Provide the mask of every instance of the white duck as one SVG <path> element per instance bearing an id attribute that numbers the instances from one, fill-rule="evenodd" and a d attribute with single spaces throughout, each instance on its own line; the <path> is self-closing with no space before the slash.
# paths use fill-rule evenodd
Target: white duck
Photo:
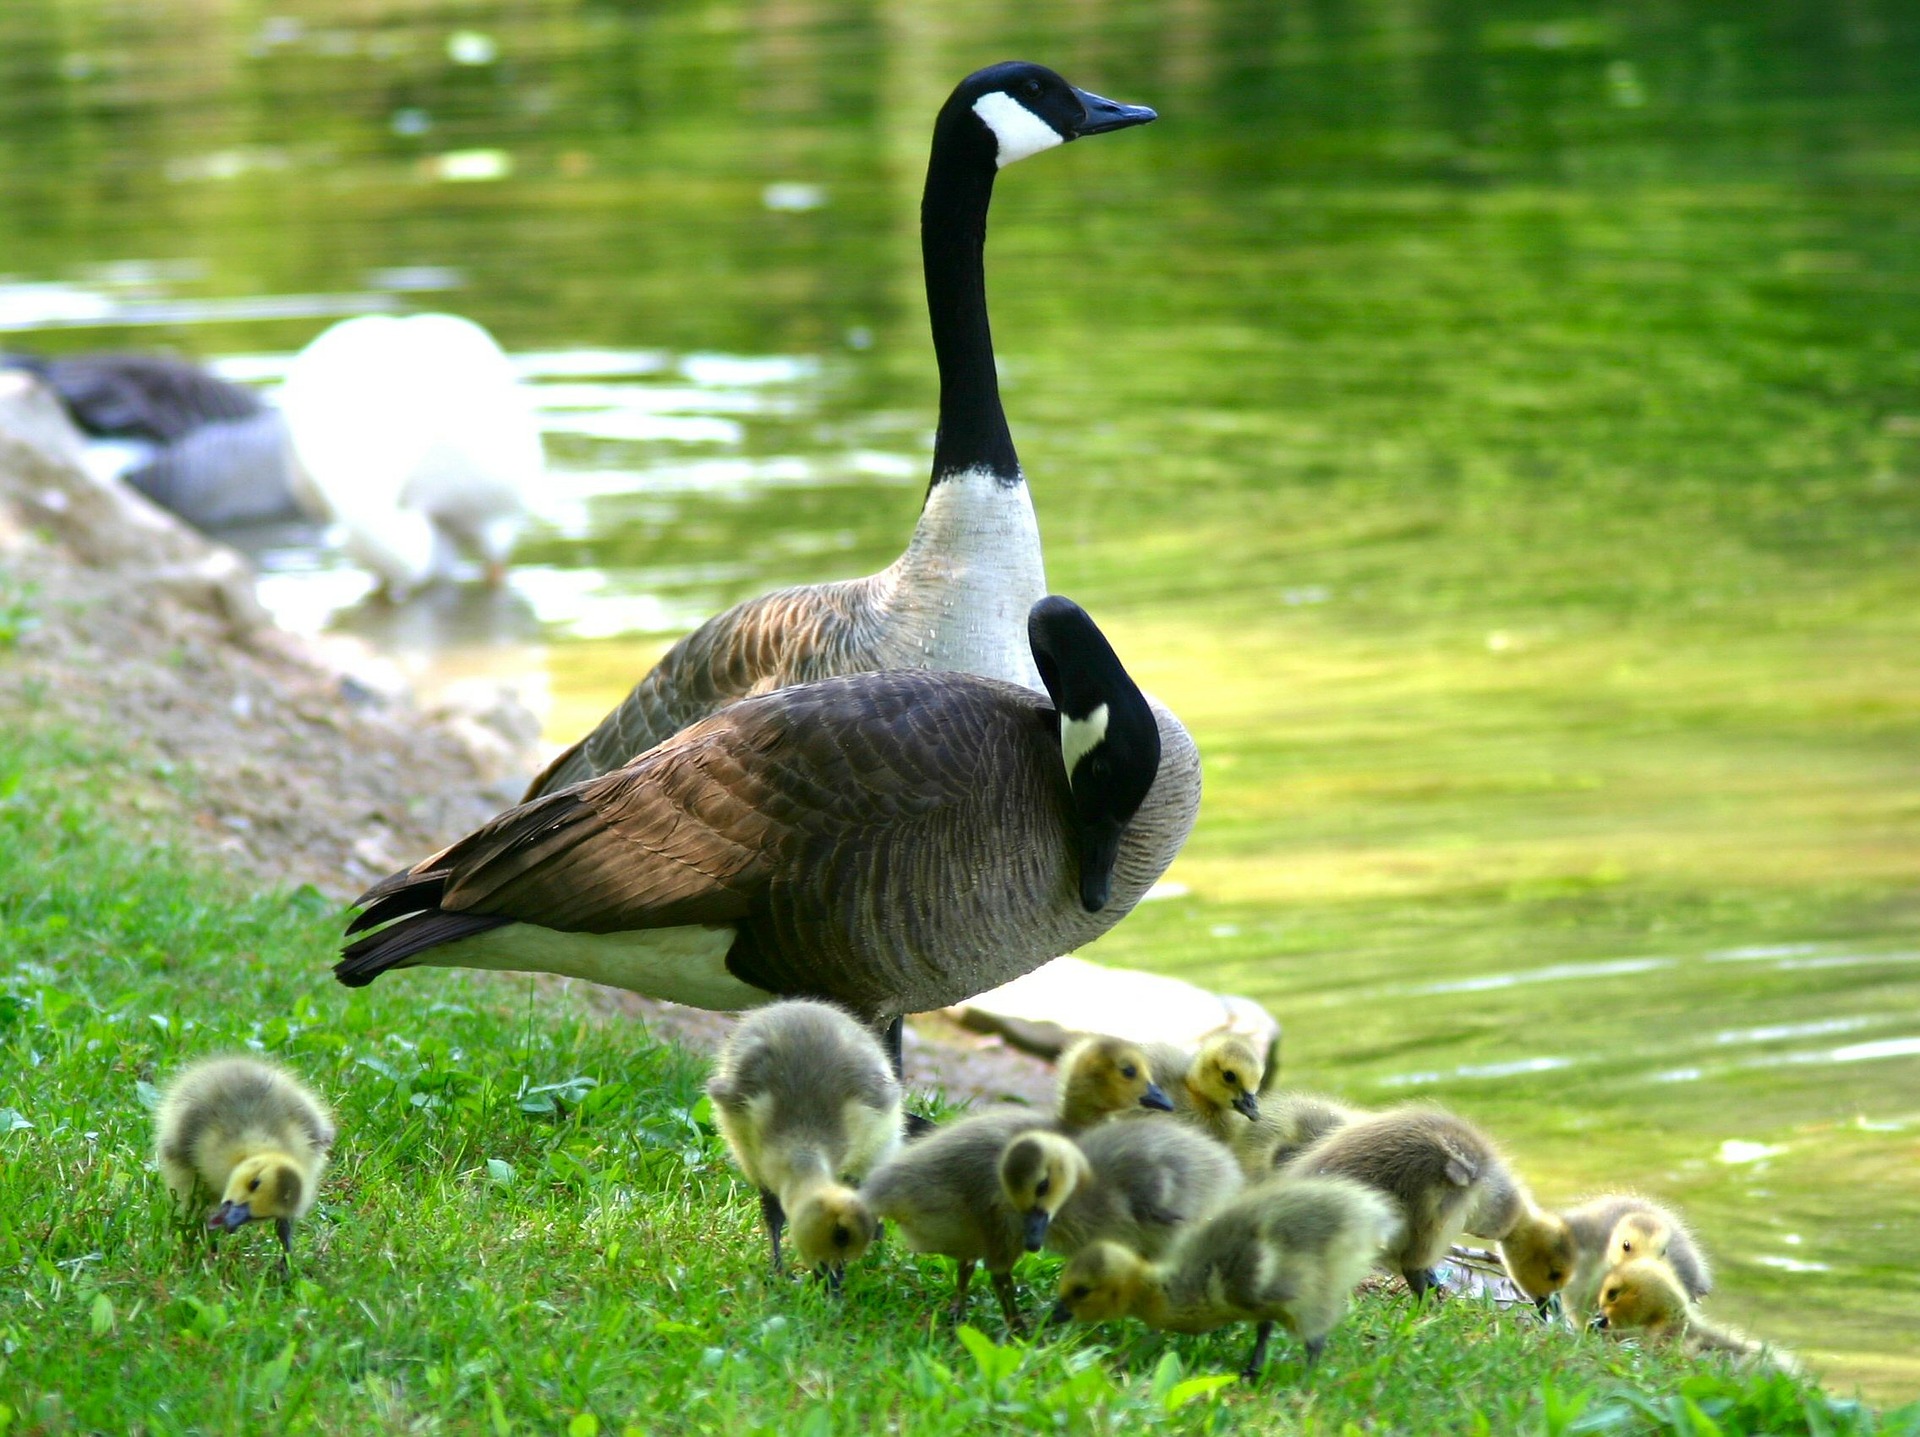
<path id="1" fill-rule="evenodd" d="M 498 583 L 524 518 L 524 491 L 542 475 L 543 457 L 533 403 L 500 346 L 476 323 L 451 315 L 427 314 L 405 317 L 370 315 L 342 321 L 322 333 L 295 357 L 278 398 L 289 425 L 297 458 L 319 501 L 343 531 L 343 549 L 396 600 L 433 579 L 449 576 L 458 553 L 473 553 L 486 564 L 489 582 Z"/>

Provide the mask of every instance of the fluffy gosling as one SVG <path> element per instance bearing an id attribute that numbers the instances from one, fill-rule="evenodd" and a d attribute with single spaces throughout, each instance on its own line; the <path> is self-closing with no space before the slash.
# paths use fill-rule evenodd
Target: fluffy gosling
<path id="1" fill-rule="evenodd" d="M 1336 1130 L 1294 1158 L 1283 1171 L 1294 1177 L 1331 1176 L 1351 1178 L 1390 1198 L 1401 1217 L 1399 1238 L 1384 1254 L 1419 1299 L 1435 1284 L 1431 1269 L 1462 1234 L 1492 1190 L 1507 1179 L 1504 1166 L 1492 1142 L 1466 1121 L 1436 1106 L 1412 1105 L 1384 1111 Z"/>
<path id="2" fill-rule="evenodd" d="M 999 1169 L 1003 1198 L 1022 1219 L 1026 1249 L 1036 1252 L 1044 1245 L 1069 1256 L 1099 1240 L 1111 1240 L 1153 1258 L 1165 1250 L 1181 1227 L 1213 1212 L 1237 1195 L 1242 1183 L 1238 1164 L 1222 1145 L 1183 1125 L 1160 1123 L 1108 1123 L 1074 1141 L 1053 1133 L 1029 1132 L 1016 1137 L 1002 1152 Z"/>
<path id="3" fill-rule="evenodd" d="M 1798 1364 L 1787 1354 L 1759 1342 L 1734 1329 L 1711 1322 L 1700 1313 L 1674 1269 L 1659 1258 L 1639 1256 L 1607 1272 L 1599 1293 L 1599 1312 L 1592 1325 L 1605 1330 L 1643 1332 L 1652 1340 L 1678 1344 L 1689 1353 L 1725 1352 L 1740 1357 L 1763 1359 L 1788 1372 L 1798 1371 Z"/>
<path id="4" fill-rule="evenodd" d="M 1155 1078 L 1146 1052 L 1135 1044 L 1114 1037 L 1094 1036 L 1081 1039 L 1067 1048 L 1059 1058 L 1056 1105 L 1056 1125 L 1060 1131 L 1075 1135 L 1117 1114 L 1136 1108 L 1171 1111 L 1175 1105 Z"/>
<path id="5" fill-rule="evenodd" d="M 1480 1197 L 1466 1224 L 1466 1231 L 1496 1242 L 1503 1265 L 1517 1287 L 1531 1298 L 1542 1318 L 1550 1317 L 1556 1295 L 1572 1280 L 1578 1262 L 1578 1247 L 1573 1231 L 1563 1216 L 1540 1207 L 1524 1185 L 1500 1159 L 1487 1172 Z"/>
<path id="6" fill-rule="evenodd" d="M 1256 1338 L 1240 1377 L 1251 1383 L 1261 1374 L 1274 1325 L 1282 1323 L 1304 1342 L 1309 1369 L 1318 1360 L 1328 1333 L 1344 1313 L 1353 1287 L 1397 1238 L 1400 1222 L 1389 1198 L 1359 1183 L 1332 1177 L 1276 1180 L 1252 1188 L 1211 1217 L 1182 1231 L 1164 1260 L 1154 1263 L 1114 1242 L 1096 1242 L 1071 1258 L 1061 1276 L 1054 1319 L 1098 1322 L 1130 1314 L 1158 1329 L 1203 1332 L 1236 1322 L 1256 1322 Z"/>
<path id="7" fill-rule="evenodd" d="M 1596 1312 L 1602 1278 L 1612 1268 L 1630 1257 L 1653 1256 L 1665 1258 L 1694 1300 L 1711 1291 L 1711 1273 L 1703 1253 L 1680 1217 L 1668 1208 L 1635 1194 L 1602 1194 L 1562 1211 L 1576 1242 L 1579 1259 L 1562 1301 L 1578 1321 Z M 1616 1249 L 1613 1239 L 1625 1223 L 1626 1244 Z"/>
<path id="8" fill-rule="evenodd" d="M 286 1260 L 292 1249 L 292 1225 L 312 1207 L 337 1131 L 326 1104 L 285 1070 L 249 1057 L 223 1057 L 197 1062 L 177 1074 L 163 1093 L 156 1115 L 156 1158 L 165 1182 L 184 1212 L 192 1208 L 196 1188 L 221 1196 L 206 1220 L 207 1228 L 230 1233 L 253 1221 L 272 1221 Z"/>
<path id="9" fill-rule="evenodd" d="M 1154 1078 L 1167 1091 L 1175 1117 L 1219 1142 L 1231 1144 L 1260 1116 L 1259 1091 L 1264 1074 L 1264 1062 L 1248 1038 L 1235 1033 L 1219 1033 L 1208 1036 L 1191 1056 L 1171 1044 L 1154 1044 L 1149 1050 Z"/>
<path id="10" fill-rule="evenodd" d="M 841 1184 L 842 1175 L 862 1176 L 896 1149 L 902 1130 L 902 1092 L 886 1054 L 873 1034 L 839 1008 L 812 1000 L 793 1000 L 754 1010 L 741 1020 L 722 1049 L 707 1087 L 717 1124 L 740 1169 L 758 1188 L 776 1276 L 784 1274 L 780 1232 L 790 1217 L 800 1262 L 838 1284 L 846 1262 L 862 1256 L 877 1234 L 876 1221 L 854 1191 Z"/>

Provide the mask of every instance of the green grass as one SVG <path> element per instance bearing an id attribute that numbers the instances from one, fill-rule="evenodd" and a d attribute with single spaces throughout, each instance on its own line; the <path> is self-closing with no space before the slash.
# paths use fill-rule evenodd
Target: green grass
<path id="1" fill-rule="evenodd" d="M 1417 1315 L 1400 1295 L 1364 1297 L 1308 1380 L 1285 1345 L 1257 1390 L 1202 1380 L 1237 1366 L 1247 1334 L 1168 1339 L 1131 1327 L 1004 1342 L 984 1292 L 973 1315 L 983 1331 L 946 1332 L 937 1317 L 951 1277 L 944 1265 L 887 1248 L 850 1274 L 844 1298 L 768 1278 L 754 1201 L 699 1118 L 701 1063 L 630 1024 L 607 1024 L 571 995 L 522 983 L 432 974 L 348 994 L 325 975 L 339 915 L 315 892 L 257 894 L 181 853 L 136 846 L 116 829 L 116 756 L 14 723 L 0 739 L 0 1392 L 0 1434 L 87 1431 L 950 1432 L 1014 1425 L 1052 1431 L 1920 1432 L 1920 1408 L 1883 1418 L 1788 1379 L 1687 1362 L 1457 1302 Z M 319 1206 L 298 1231 L 293 1279 L 280 1277 L 269 1233 L 250 1231 L 212 1246 L 172 1214 L 149 1158 L 151 1088 L 191 1056 L 250 1047 L 296 1067 L 336 1103 L 343 1137 Z M 1040 1286 L 1051 1268 L 1036 1258 L 1026 1277 Z"/>

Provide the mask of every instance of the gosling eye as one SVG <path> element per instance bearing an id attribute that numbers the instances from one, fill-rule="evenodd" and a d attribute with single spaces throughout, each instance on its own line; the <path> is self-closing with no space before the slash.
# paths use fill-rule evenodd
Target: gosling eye
<path id="1" fill-rule="evenodd" d="M 1548 1278 L 1549 1282 L 1556 1284 L 1560 1283 L 1562 1276 L 1561 1270 L 1557 1269 L 1550 1269 L 1548 1273 Z"/>
<path id="2" fill-rule="evenodd" d="M 1036 1197 L 1044 1197 L 1049 1193 L 1051 1186 L 1051 1177 L 1044 1177 L 1035 1184 L 1034 1193 Z"/>
<path id="3" fill-rule="evenodd" d="M 845 1247 L 851 1243 L 851 1235 L 846 1228 L 837 1225 L 833 1232 L 833 1244 L 838 1247 Z"/>
<path id="4" fill-rule="evenodd" d="M 249 1191 L 257 1191 L 260 1186 L 260 1178 L 256 1177 L 249 1183 Z"/>
<path id="5" fill-rule="evenodd" d="M 1135 1079 L 1138 1074 L 1137 1066 L 1129 1064 L 1122 1066 L 1121 1072 L 1123 1077 L 1129 1080 Z"/>
<path id="6" fill-rule="evenodd" d="M 1229 1070 L 1225 1070 L 1222 1075 L 1224 1080 L 1228 1086 L 1237 1087 L 1240 1085 L 1240 1080 L 1236 1072 Z"/>
<path id="7" fill-rule="evenodd" d="M 1622 1245 L 1622 1252 L 1630 1255 L 1634 1249 L 1632 1242 L 1623 1240 Z"/>
<path id="8" fill-rule="evenodd" d="M 1080 1300 L 1089 1296 L 1092 1289 L 1085 1284 L 1073 1286 L 1068 1295 L 1071 1300 Z"/>
<path id="9" fill-rule="evenodd" d="M 1610 1290 L 1603 1296 L 1603 1301 L 1610 1303 L 1616 1301 L 1619 1296 L 1619 1290 L 1615 1288 Z"/>

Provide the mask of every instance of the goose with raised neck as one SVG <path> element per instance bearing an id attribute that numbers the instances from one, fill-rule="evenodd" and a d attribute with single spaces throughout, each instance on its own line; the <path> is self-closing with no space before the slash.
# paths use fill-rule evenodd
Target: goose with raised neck
<path id="1" fill-rule="evenodd" d="M 709 620 L 676 644 L 593 731 L 557 757 L 531 784 L 527 801 L 608 772 L 739 698 L 836 676 L 891 669 L 957 670 L 1041 689 L 1026 641 L 1027 612 L 1046 592 L 1039 530 L 999 395 L 987 308 L 983 259 L 987 216 L 997 171 L 1018 160 L 1078 138 L 1147 123 L 1156 113 L 1079 90 L 1045 66 L 1015 60 L 979 70 L 959 83 L 935 122 L 921 215 L 923 262 L 931 329 L 940 378 L 940 415 L 930 482 L 917 526 L 902 556 L 885 570 L 865 578 L 790 588 L 741 603 Z"/>

